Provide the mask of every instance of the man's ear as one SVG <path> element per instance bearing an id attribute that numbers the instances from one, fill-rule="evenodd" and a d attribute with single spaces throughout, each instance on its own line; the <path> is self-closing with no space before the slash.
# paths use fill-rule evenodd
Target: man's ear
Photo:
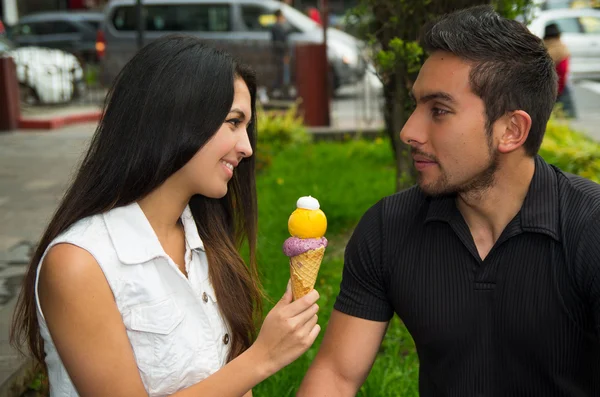
<path id="1" fill-rule="evenodd" d="M 509 153 L 514 151 L 523 146 L 528 137 L 532 122 L 531 118 L 527 112 L 521 110 L 517 110 L 504 115 L 505 122 L 501 124 L 502 131 L 500 131 L 498 143 L 498 150 L 502 153 Z"/>

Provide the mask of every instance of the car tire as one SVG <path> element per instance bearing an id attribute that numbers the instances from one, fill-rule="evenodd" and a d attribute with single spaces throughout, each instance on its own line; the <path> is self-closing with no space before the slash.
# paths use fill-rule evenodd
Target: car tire
<path id="1" fill-rule="evenodd" d="M 336 74 L 333 68 L 330 67 L 329 71 L 328 80 L 329 91 L 329 95 L 332 99 L 336 97 L 336 93 L 339 87 L 339 79 Z"/>
<path id="2" fill-rule="evenodd" d="M 21 106 L 26 107 L 35 106 L 40 103 L 39 97 L 34 89 L 24 84 L 19 84 L 19 90 L 20 100 Z"/>
<path id="3" fill-rule="evenodd" d="M 87 88 L 87 87 L 84 81 L 74 81 L 73 84 L 73 94 L 71 98 L 71 100 L 84 100 Z"/>

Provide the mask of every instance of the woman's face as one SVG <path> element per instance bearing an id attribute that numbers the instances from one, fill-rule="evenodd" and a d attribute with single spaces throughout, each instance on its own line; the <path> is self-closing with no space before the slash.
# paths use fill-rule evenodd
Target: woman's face
<path id="1" fill-rule="evenodd" d="M 191 188 L 193 194 L 200 194 L 210 198 L 221 198 L 225 196 L 228 190 L 228 182 L 232 178 L 236 168 L 241 160 L 253 154 L 247 130 L 248 125 L 252 119 L 251 108 L 251 97 L 246 83 L 240 78 L 236 78 L 234 85 L 234 98 L 229 112 L 222 126 L 180 171 L 185 180 L 185 184 Z"/>

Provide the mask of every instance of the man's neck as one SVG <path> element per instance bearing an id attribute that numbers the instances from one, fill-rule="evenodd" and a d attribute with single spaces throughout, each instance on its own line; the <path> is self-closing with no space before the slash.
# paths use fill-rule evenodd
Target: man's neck
<path id="1" fill-rule="evenodd" d="M 457 195 L 457 206 L 469 228 L 483 259 L 498 239 L 509 222 L 514 218 L 521 208 L 527 194 L 535 169 L 535 159 L 530 157 L 523 157 L 518 160 L 510 159 L 501 163 L 494 177 L 494 184 L 490 187 L 483 191 L 469 192 Z"/>

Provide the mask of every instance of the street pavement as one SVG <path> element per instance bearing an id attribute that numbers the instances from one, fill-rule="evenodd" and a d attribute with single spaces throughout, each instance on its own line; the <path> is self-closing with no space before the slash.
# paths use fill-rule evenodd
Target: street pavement
<path id="1" fill-rule="evenodd" d="M 586 133 L 593 138 L 600 141 L 600 81 L 583 80 L 574 84 L 574 92 L 575 104 L 578 114 L 578 120 L 571 123 L 573 127 Z"/>

